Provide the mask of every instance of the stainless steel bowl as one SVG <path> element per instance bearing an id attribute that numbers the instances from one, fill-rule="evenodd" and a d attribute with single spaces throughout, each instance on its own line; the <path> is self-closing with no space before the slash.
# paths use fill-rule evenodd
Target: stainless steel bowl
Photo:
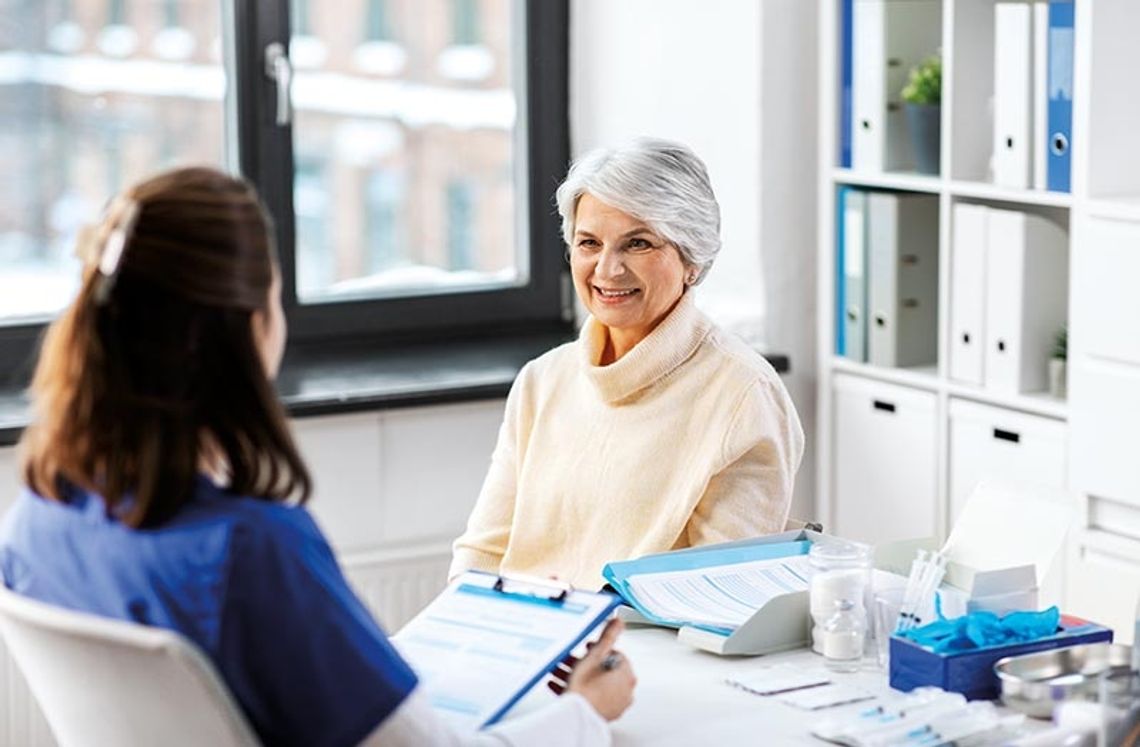
<path id="1" fill-rule="evenodd" d="M 1131 661 L 1131 647 L 1120 644 L 1096 643 L 1049 650 L 1023 655 L 1004 658 L 995 663 L 994 670 L 1001 683 L 1001 700 L 1008 706 L 1035 718 L 1051 718 L 1056 703 L 1074 700 L 1096 700 L 1099 674 L 1108 670 L 1129 670 Z"/>

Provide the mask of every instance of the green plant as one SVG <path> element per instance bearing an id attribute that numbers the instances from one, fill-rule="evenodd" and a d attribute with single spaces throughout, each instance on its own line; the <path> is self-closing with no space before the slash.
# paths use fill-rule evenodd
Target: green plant
<path id="1" fill-rule="evenodd" d="M 902 99 L 908 103 L 922 105 L 940 105 L 941 97 L 942 63 L 939 55 L 932 55 L 910 70 L 908 82 L 901 92 Z"/>
<path id="2" fill-rule="evenodd" d="M 1054 334 L 1051 356 L 1054 359 L 1067 360 L 1067 327 L 1063 327 Z"/>

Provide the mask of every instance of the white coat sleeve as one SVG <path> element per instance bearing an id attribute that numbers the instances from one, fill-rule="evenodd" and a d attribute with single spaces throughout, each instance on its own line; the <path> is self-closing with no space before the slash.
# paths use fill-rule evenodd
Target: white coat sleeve
<path id="1" fill-rule="evenodd" d="M 362 743 L 362 747 L 573 747 L 608 747 L 611 743 L 610 729 L 603 719 L 581 695 L 566 693 L 551 704 L 517 718 L 513 718 L 471 735 L 457 735 L 434 711 L 422 689 L 418 687 Z"/>

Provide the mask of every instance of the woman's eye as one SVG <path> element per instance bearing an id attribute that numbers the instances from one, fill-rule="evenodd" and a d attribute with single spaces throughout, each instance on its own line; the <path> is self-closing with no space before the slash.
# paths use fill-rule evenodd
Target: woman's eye
<path id="1" fill-rule="evenodd" d="M 628 248 L 632 251 L 646 251 L 652 249 L 653 245 L 647 240 L 643 238 L 632 238 L 628 244 Z"/>
<path id="2" fill-rule="evenodd" d="M 596 249 L 599 244 L 595 239 L 582 239 L 578 242 L 577 246 L 584 249 Z"/>

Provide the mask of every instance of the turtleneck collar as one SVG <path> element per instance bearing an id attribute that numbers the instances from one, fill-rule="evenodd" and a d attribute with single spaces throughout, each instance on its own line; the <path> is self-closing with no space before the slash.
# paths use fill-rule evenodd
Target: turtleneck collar
<path id="1" fill-rule="evenodd" d="M 712 328 L 711 322 L 695 307 L 692 291 L 686 291 L 668 315 L 654 330 L 617 361 L 606 366 L 598 366 L 607 337 L 607 329 L 593 317 L 588 317 L 580 332 L 578 343 L 582 369 L 603 400 L 610 403 L 624 399 L 649 386 L 674 370 L 692 355 Z"/>

